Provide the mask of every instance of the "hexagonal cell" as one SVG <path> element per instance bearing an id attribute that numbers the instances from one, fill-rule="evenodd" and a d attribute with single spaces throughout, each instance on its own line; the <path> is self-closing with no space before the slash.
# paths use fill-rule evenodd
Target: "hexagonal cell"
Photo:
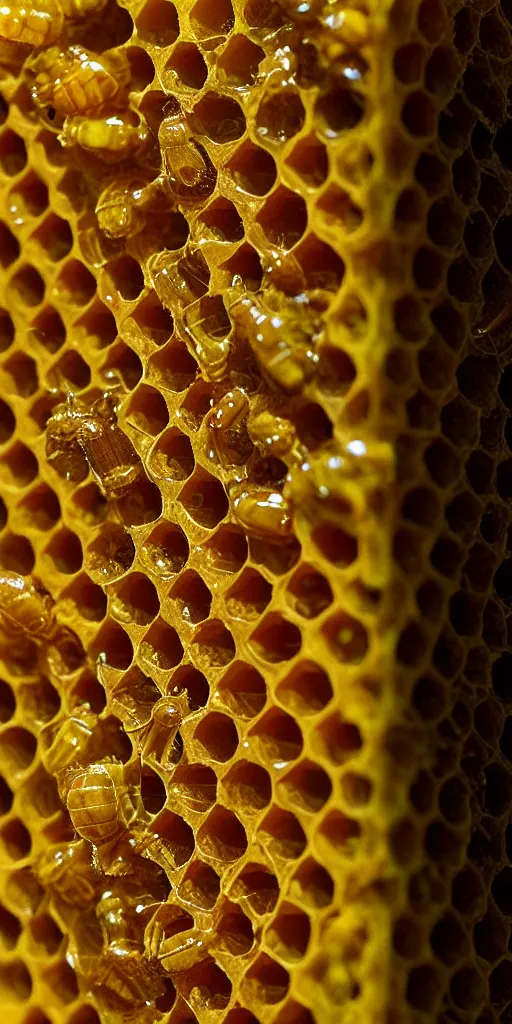
<path id="1" fill-rule="evenodd" d="M 362 623 L 346 613 L 341 613 L 327 621 L 323 629 L 324 634 L 335 657 L 343 663 L 356 665 L 363 661 L 368 648 L 368 634 Z"/>
<path id="2" fill-rule="evenodd" d="M 84 359 L 76 351 L 66 351 L 48 372 L 46 376 L 48 385 L 56 390 L 63 389 L 61 390 L 79 391 L 87 387 L 91 379 L 91 373 L 90 368 Z"/>
<path id="3" fill-rule="evenodd" d="M 320 859 L 327 855 L 331 860 L 333 856 L 353 859 L 356 855 L 359 849 L 361 838 L 361 825 L 355 820 L 350 818 L 338 811 L 331 811 L 326 816 L 315 837 L 315 841 Z"/>
<path id="4" fill-rule="evenodd" d="M 260 62 L 264 59 L 265 53 L 262 48 L 243 35 L 238 34 L 231 37 L 223 51 L 217 59 L 217 65 L 220 81 L 233 88 L 243 88 L 254 84 L 257 76 Z"/>
<path id="5" fill-rule="evenodd" d="M 245 830 L 235 814 L 218 803 L 212 810 L 205 821 L 198 830 L 196 840 L 199 851 L 209 858 L 226 864 L 234 862 L 243 856 L 247 848 L 247 839 Z"/>
<path id="6" fill-rule="evenodd" d="M 198 369 L 195 361 L 184 344 L 173 338 L 163 349 L 152 356 L 148 363 L 147 375 L 149 380 L 164 391 L 179 392 L 185 391 L 193 385 Z M 181 418 L 181 411 L 177 416 Z"/>
<path id="7" fill-rule="evenodd" d="M 211 760 L 223 763 L 232 759 L 238 747 L 238 735 L 236 727 L 232 720 L 227 716 L 218 712 L 211 712 L 201 719 L 194 732 L 194 741 L 204 760 Z"/>
<path id="8" fill-rule="evenodd" d="M 318 747 L 322 754 L 336 765 L 343 764 L 361 749 L 363 745 L 363 740 L 359 728 L 354 724 L 343 719 L 339 714 L 335 713 L 320 724 L 315 731 L 314 739 L 315 747 Z"/>
<path id="9" fill-rule="evenodd" d="M 70 530 L 64 528 L 60 530 L 55 534 L 45 550 L 45 555 L 49 557 L 53 563 L 54 569 L 61 573 L 68 574 L 75 574 L 81 568 L 83 558 L 81 544 L 77 535 Z"/>
<path id="10" fill-rule="evenodd" d="M 157 437 L 166 426 L 169 420 L 169 414 L 165 400 L 157 390 L 142 383 L 130 398 L 126 413 L 126 421 L 144 433 Z"/>
<path id="11" fill-rule="evenodd" d="M 232 142 L 240 138 L 244 135 L 246 128 L 245 116 L 241 107 L 235 99 L 212 92 L 207 92 L 195 106 L 193 116 L 199 131 L 203 134 L 212 142 L 219 144 L 224 144 Z"/>
<path id="12" fill-rule="evenodd" d="M 171 524 L 163 521 L 153 530 L 142 546 L 139 557 L 147 569 L 162 579 L 170 579 L 184 568 L 189 556 L 189 545 L 185 533 L 177 524 Z"/>
<path id="13" fill-rule="evenodd" d="M 290 895 L 298 903 L 317 910 L 330 905 L 334 895 L 334 882 L 327 870 L 311 858 L 307 858 L 296 871 L 290 883 Z"/>
<path id="14" fill-rule="evenodd" d="M 29 832 L 21 820 L 17 818 L 13 818 L 0 829 L 0 843 L 4 851 L 4 855 L 13 860 L 19 860 L 25 858 L 30 854 L 32 843 L 31 837 Z"/>
<path id="15" fill-rule="evenodd" d="M 197 46 L 193 43 L 183 43 L 176 44 L 165 67 L 163 75 L 166 87 L 170 90 L 182 87 L 194 90 L 198 90 L 202 88 L 208 76 L 208 70 L 205 60 Z"/>
<path id="16" fill-rule="evenodd" d="M 269 1006 L 282 1002 L 286 995 L 290 984 L 289 974 L 283 967 L 266 954 L 262 953 L 248 970 L 242 983 L 241 989 L 246 999 L 251 999 L 256 1005 Z"/>
<path id="17" fill-rule="evenodd" d="M 263 708 L 267 700 L 266 684 L 260 673 L 253 667 L 243 662 L 236 662 L 228 670 L 217 685 L 217 694 L 224 705 L 235 715 L 244 719 L 254 718 Z"/>
<path id="18" fill-rule="evenodd" d="M 252 912 L 258 915 L 264 915 L 270 913 L 274 908 L 279 896 L 279 885 L 276 876 L 266 868 L 257 863 L 247 863 L 231 886 L 228 894 L 231 899 L 248 906 Z"/>
<path id="19" fill-rule="evenodd" d="M 211 866 L 207 865 L 200 861 L 194 861 L 187 870 L 182 881 L 179 886 L 179 897 L 188 904 L 206 910 L 212 910 L 220 893 L 220 878 Z"/>
<path id="20" fill-rule="evenodd" d="M 73 333 L 76 347 L 81 348 L 83 344 L 95 350 L 100 350 L 109 346 L 115 341 L 118 335 L 116 320 L 113 314 L 99 299 L 96 294 L 91 304 L 73 324 Z M 131 357 L 135 358 L 132 352 Z"/>
<path id="21" fill-rule="evenodd" d="M 226 493 L 221 483 L 203 470 L 197 468 L 192 477 L 179 493 L 178 499 L 192 520 L 199 525 L 211 530 L 227 515 L 229 504 Z"/>
<path id="22" fill-rule="evenodd" d="M 21 932 L 21 925 L 17 918 L 11 913 L 4 906 L 0 905 L 0 948 L 4 951 L 10 951 L 15 947 Z"/>
<path id="23" fill-rule="evenodd" d="M 271 600 L 272 594 L 272 586 L 260 573 L 253 569 L 246 567 L 236 582 L 227 592 L 225 596 L 225 605 L 230 618 L 249 622 L 259 618 Z"/>
<path id="24" fill-rule="evenodd" d="M 162 511 L 162 496 L 158 487 L 145 477 L 138 480 L 137 487 L 132 487 L 128 494 L 119 500 L 117 505 L 121 519 L 126 526 L 135 527 L 150 523 L 160 518 Z"/>
<path id="25" fill-rule="evenodd" d="M 244 236 L 244 229 L 243 222 L 235 206 L 227 198 L 219 197 L 206 208 L 200 215 L 199 220 L 201 227 L 201 236 L 205 239 L 218 242 L 231 243 L 241 241 Z"/>
<path id="26" fill-rule="evenodd" d="M 13 799 L 13 794 L 4 778 L 0 776 L 0 815 L 4 815 L 8 813 L 12 805 Z"/>
<path id="27" fill-rule="evenodd" d="M 257 219 L 269 243 L 286 250 L 290 249 L 302 238 L 307 226 L 307 207 L 303 198 L 280 185 L 265 203 Z"/>
<path id="28" fill-rule="evenodd" d="M 16 238 L 4 222 L 0 221 L 0 265 L 5 269 L 18 258 L 20 251 L 20 247 Z"/>
<path id="29" fill-rule="evenodd" d="M 174 605 L 179 616 L 188 624 L 195 624 L 207 618 L 209 614 L 212 598 L 210 591 L 197 572 L 193 570 L 185 570 L 171 590 L 169 596 Z"/>
<path id="30" fill-rule="evenodd" d="M 203 552 L 207 562 L 211 568 L 224 572 L 236 573 L 241 569 L 247 558 L 248 552 L 247 538 L 241 528 L 230 525 L 220 527 L 209 541 L 203 546 Z"/>
<path id="31" fill-rule="evenodd" d="M 3 369 L 4 373 L 10 378 L 11 384 L 7 388 L 8 393 L 18 394 L 25 398 L 37 391 L 39 385 L 37 375 L 37 368 L 34 359 L 22 352 L 17 352 L 4 362 Z"/>
<path id="32" fill-rule="evenodd" d="M 10 129 L 5 129 L 0 135 L 0 166 L 5 174 L 14 177 L 25 167 L 27 160 L 27 154 L 25 144 L 22 138 Z"/>
<path id="33" fill-rule="evenodd" d="M 8 290 L 9 298 L 15 307 L 33 307 L 37 306 L 42 302 L 45 292 L 45 285 L 43 279 L 35 267 L 28 264 L 23 264 L 13 275 L 8 284 Z"/>
<path id="34" fill-rule="evenodd" d="M 140 643 L 137 656 L 150 667 L 166 671 L 176 666 L 181 660 L 183 656 L 183 648 L 177 632 L 163 620 L 159 617 L 146 634 Z"/>
<path id="35" fill-rule="evenodd" d="M 270 802 L 272 794 L 272 784 L 268 772 L 261 766 L 244 759 L 238 761 L 228 772 L 222 782 L 222 787 L 228 796 L 230 805 L 240 812 L 242 817 L 250 813 L 259 814 L 264 807 Z"/>
<path id="36" fill-rule="evenodd" d="M 71 228 L 68 222 L 59 217 L 55 213 L 50 213 L 49 215 L 37 229 L 33 234 L 32 237 L 43 249 L 52 262 L 58 262 L 70 253 L 73 243 L 73 236 Z"/>
<path id="37" fill-rule="evenodd" d="M 225 911 L 219 921 L 218 928 L 218 933 L 221 945 L 233 956 L 242 956 L 248 953 L 253 945 L 254 939 L 253 927 L 249 919 L 238 906 L 228 902 Z"/>
<path id="38" fill-rule="evenodd" d="M 93 580 L 98 583 L 108 583 L 125 574 L 132 564 L 135 554 L 133 542 L 129 534 L 118 525 L 108 523 L 103 526 L 95 538 L 89 545 L 85 553 L 84 567 Z"/>
<path id="39" fill-rule="evenodd" d="M 190 439 L 176 427 L 172 427 L 163 434 L 152 448 L 148 458 L 147 467 L 150 473 L 159 480 L 179 481 L 187 479 L 194 470 L 195 462 Z"/>
<path id="40" fill-rule="evenodd" d="M 370 802 L 373 789 L 373 784 L 365 775 L 351 771 L 345 771 L 340 779 L 340 787 L 343 801 L 348 809 L 352 810 L 364 807 Z"/>
<path id="41" fill-rule="evenodd" d="M 20 726 L 14 726 L 4 729 L 0 734 L 0 751 L 8 777 L 14 781 L 21 777 L 31 765 L 36 753 L 37 742 L 33 734 Z"/>
<path id="42" fill-rule="evenodd" d="M 106 360 L 101 369 L 102 378 L 110 384 L 117 384 L 121 382 L 128 391 L 134 389 L 138 384 L 143 372 L 141 360 L 131 348 L 122 341 L 119 341 L 111 347 Z"/>
<path id="43" fill-rule="evenodd" d="M 23 177 L 9 193 L 9 211 L 16 220 L 21 219 L 25 220 L 27 216 L 39 217 L 48 206 L 48 189 L 45 183 L 37 176 L 33 170 L 29 170 L 27 174 Z"/>
<path id="44" fill-rule="evenodd" d="M 98 632 L 90 649 L 92 657 L 99 660 L 101 664 L 124 670 L 129 667 L 133 658 L 133 649 L 131 641 L 127 633 L 118 624 L 107 621 Z"/>
<path id="45" fill-rule="evenodd" d="M 22 960 L 17 959 L 0 965 L 0 997 L 3 1006 L 10 1006 L 26 1002 L 30 997 L 32 990 L 32 979 L 29 970 Z"/>
<path id="46" fill-rule="evenodd" d="M 60 506 L 56 493 L 47 485 L 42 483 L 30 492 L 19 505 L 19 511 L 27 527 L 34 528 L 44 531 L 52 529 L 60 519 Z"/>
<path id="47" fill-rule="evenodd" d="M 50 915 L 46 913 L 40 913 L 31 920 L 30 925 L 30 944 L 33 948 L 33 956 L 52 957 L 60 947 L 63 940 L 63 935 L 56 923 Z"/>
<path id="48" fill-rule="evenodd" d="M 276 181 L 277 173 L 275 162 L 269 153 L 257 146 L 249 140 L 245 140 L 225 166 L 224 172 L 232 178 L 238 191 L 247 195 L 260 197 L 266 195 L 271 189 Z"/>
<path id="49" fill-rule="evenodd" d="M 271 663 L 277 663 L 294 658 L 299 652 L 302 642 L 301 632 L 297 626 L 289 622 L 282 616 L 277 613 L 273 612 L 268 614 L 250 636 L 249 644 L 257 657 Z"/>
<path id="50" fill-rule="evenodd" d="M 197 37 L 203 41 L 203 46 L 211 40 L 217 42 L 216 37 L 225 35 L 231 31 L 235 23 L 233 8 L 230 0 L 220 0 L 213 6 L 206 0 L 198 0 L 190 12 L 190 23 Z"/>
<path id="51" fill-rule="evenodd" d="M 58 1000 L 65 1005 L 74 1001 L 78 995 L 78 982 L 75 972 L 67 962 L 63 961 L 57 963 L 53 966 L 42 973 L 42 980 Z"/>
<path id="52" fill-rule="evenodd" d="M 0 309 L 0 352 L 6 351 L 14 341 L 15 333 L 14 325 L 9 313 L 4 309 Z"/>
<path id="53" fill-rule="evenodd" d="M 171 786 L 167 788 L 176 802 L 177 809 L 182 808 L 186 811 L 205 813 L 215 803 L 217 795 L 217 778 L 213 769 L 199 764 L 179 765 L 173 771 Z"/>
<path id="54" fill-rule="evenodd" d="M 319 188 L 325 181 L 328 174 L 328 161 L 327 150 L 324 144 L 319 141 L 315 132 L 298 141 L 286 161 L 289 166 L 309 188 Z"/>
<path id="55" fill-rule="evenodd" d="M 32 546 L 27 538 L 10 532 L 3 535 L 0 541 L 0 565 L 5 569 L 25 575 L 27 575 L 32 571 L 35 561 L 35 556 Z"/>
<path id="56" fill-rule="evenodd" d="M 334 598 L 327 578 L 306 564 L 302 564 L 288 584 L 288 599 L 291 605 L 297 613 L 306 618 L 314 618 L 327 608 Z"/>
<path id="57" fill-rule="evenodd" d="M 10 720 L 15 712 L 16 706 L 16 700 L 11 686 L 3 680 L 0 680 L 0 721 L 2 724 Z"/>
<path id="58" fill-rule="evenodd" d="M 111 588 L 109 592 L 110 602 L 110 612 L 115 619 L 123 624 L 136 626 L 147 625 L 159 614 L 160 604 L 157 592 L 153 584 L 142 573 L 130 573 L 122 581 Z"/>
<path id="59" fill-rule="evenodd" d="M 171 46 L 176 40 L 179 34 L 179 21 L 176 7 L 168 0 L 147 0 L 136 19 L 136 27 L 139 38 L 151 46 L 162 47 Z"/>
<path id="60" fill-rule="evenodd" d="M 282 960 L 292 963 L 299 961 L 305 956 L 309 943 L 311 928 L 308 916 L 292 904 L 284 902 L 280 907 L 279 912 L 265 932 L 265 942 L 271 952 Z"/>
<path id="61" fill-rule="evenodd" d="M 7 403 L 0 399 L 0 444 L 5 444 L 13 434 L 16 424 L 15 417 L 10 407 Z"/>
<path id="62" fill-rule="evenodd" d="M 305 120 L 305 110 L 299 92 L 293 88 L 281 88 L 262 100 L 259 105 L 256 115 L 256 132 L 268 142 L 284 143 L 301 131 Z"/>
<path id="63" fill-rule="evenodd" d="M 268 849 L 270 856 L 285 860 L 295 860 L 301 856 L 307 845 L 307 838 L 297 818 L 291 813 L 273 805 L 257 829 L 259 841 Z"/>
<path id="64" fill-rule="evenodd" d="M 194 661 L 201 670 L 206 671 L 223 667 L 232 660 L 236 652 L 235 643 L 231 634 L 220 620 L 211 619 L 197 629 L 190 645 L 190 652 Z"/>
<path id="65" fill-rule="evenodd" d="M 164 345 L 174 333 L 174 321 L 170 310 L 164 309 L 155 292 L 151 292 L 137 304 L 131 316 L 143 336 L 150 339 L 155 344 L 159 346 Z"/>
<path id="66" fill-rule="evenodd" d="M 302 733 L 297 722 L 289 715 L 277 708 L 273 708 L 268 710 L 253 728 L 248 732 L 252 742 L 261 749 L 261 757 L 264 762 L 279 763 L 280 768 L 300 756 L 303 745 Z"/>
<path id="67" fill-rule="evenodd" d="M 277 792 L 285 803 L 291 804 L 300 811 L 315 813 L 322 808 L 331 795 L 332 785 L 328 775 L 324 770 L 309 761 L 304 761 L 297 765 L 277 782 Z"/>
<path id="68" fill-rule="evenodd" d="M 171 864 L 175 868 L 179 867 L 186 863 L 194 853 L 195 845 L 194 834 L 191 828 L 182 818 L 164 808 L 152 822 L 152 830 L 165 841 L 166 853 L 170 853 Z"/>
<path id="69" fill-rule="evenodd" d="M 52 286 L 51 293 L 57 300 L 66 304 L 78 306 L 83 306 L 88 304 L 96 293 L 96 279 L 84 265 L 78 259 L 72 259 L 67 262 Z"/>
<path id="70" fill-rule="evenodd" d="M 342 87 L 327 92 L 323 92 L 316 102 L 315 107 L 315 122 L 320 132 L 328 139 L 335 139 L 357 125 L 363 116 L 364 112 L 363 98 L 353 89 Z"/>

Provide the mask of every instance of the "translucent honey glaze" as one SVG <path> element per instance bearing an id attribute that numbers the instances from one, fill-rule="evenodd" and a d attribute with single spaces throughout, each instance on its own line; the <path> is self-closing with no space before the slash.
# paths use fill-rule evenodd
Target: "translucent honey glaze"
<path id="1" fill-rule="evenodd" d="M 0 9 L 0 1007 L 11 1024 L 511 1024 L 512 1018 L 511 900 L 512 660 L 510 649 L 512 448 L 510 345 L 511 7 L 504 2 L 268 0 L 40 0 L 32 7 L 13 2 Z"/>

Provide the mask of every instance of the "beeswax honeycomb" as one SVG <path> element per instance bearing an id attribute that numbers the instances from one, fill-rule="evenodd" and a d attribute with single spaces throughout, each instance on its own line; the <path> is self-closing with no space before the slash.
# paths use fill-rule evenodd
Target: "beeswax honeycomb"
<path id="1" fill-rule="evenodd" d="M 131 68 L 130 101 L 155 135 L 154 155 L 136 165 L 103 165 L 96 154 L 64 146 L 35 110 L 24 65 L 4 63 L 0 80 L 0 568 L 37 579 L 52 596 L 57 620 L 77 634 L 87 655 L 80 667 L 45 673 L 31 643 L 3 649 L 0 689 L 0 1006 L 12 1024 L 428 1024 L 509 1024 L 512 1019 L 511 894 L 512 702 L 510 504 L 512 498 L 510 324 L 501 315 L 511 300 L 512 8 L 507 0 L 446 4 L 439 0 L 364 0 L 367 34 L 359 45 L 341 46 L 326 27 L 270 0 L 132 0 L 118 6 L 110 0 L 106 9 L 75 26 L 73 39 L 97 52 L 124 50 Z M 97 759 L 116 756 L 137 775 L 140 750 L 146 829 L 161 838 L 167 866 L 150 847 L 129 875 L 75 869 L 83 905 L 63 901 L 59 882 L 44 884 L 39 865 L 51 849 L 69 850 L 76 835 L 47 757 L 57 731 L 85 703 L 96 717 Z M 145 474 L 123 498 L 108 501 L 85 461 L 72 482 L 46 459 L 47 419 L 69 391 L 87 403 L 113 385 L 122 385 L 117 421 L 139 454 Z M 287 391 L 250 352 L 230 295 L 276 294 L 284 310 L 291 301 L 278 261 L 291 252 L 303 274 L 306 292 L 324 295 L 315 365 L 298 389 Z M 124 240 L 102 234 L 95 211 L 100 190 L 123 173 L 136 185 L 159 174 L 158 127 L 181 110 L 211 170 L 203 193 L 150 213 L 142 231 Z M 144 957 L 143 932 L 124 920 L 148 891 L 170 914 L 167 935 L 195 927 L 208 953 L 184 969 Z M 177 742 L 154 758 L 140 729 L 158 698 L 177 692 L 186 704 Z M 282 536 L 255 525 L 237 487 L 249 494 L 282 494 L 291 518 Z M 246 392 L 250 409 L 217 444 L 210 413 L 233 387 Z M 231 331 L 227 371 L 209 375 L 204 353 Z M 127 913 L 111 920 L 112 946 L 105 948 L 105 894 L 112 892 Z M 115 941 L 129 952 L 115 964 Z"/>

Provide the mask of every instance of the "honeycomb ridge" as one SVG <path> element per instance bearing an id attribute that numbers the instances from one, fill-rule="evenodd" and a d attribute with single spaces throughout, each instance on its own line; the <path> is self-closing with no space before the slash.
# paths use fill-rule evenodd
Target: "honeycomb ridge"
<path id="1" fill-rule="evenodd" d="M 43 665 L 31 643 L 4 650 L 0 686 L 0 1001 L 19 1024 L 192 1024 L 454 1024 L 510 1024 L 512 1009 L 510 934 L 511 655 L 509 650 L 511 446 L 509 357 L 511 136 L 509 109 L 512 9 L 507 3 L 373 2 L 360 5 L 368 35 L 340 52 L 328 30 L 271 0 L 144 0 L 108 7 L 74 28 L 73 40 L 99 54 L 116 47 L 131 67 L 130 102 L 147 124 L 155 143 L 146 163 L 111 165 L 79 147 L 65 147 L 36 111 L 23 65 L 0 65 L 0 569 L 37 579 L 53 599 L 56 620 L 79 638 L 86 656 L 79 667 Z M 55 764 L 57 744 L 80 734 L 80 714 L 91 717 L 91 760 L 117 758 L 140 787 L 140 820 L 157 841 L 117 876 L 93 868 L 87 843 L 79 848 Z M 87 407 L 111 387 L 119 397 L 116 420 L 144 467 L 135 487 L 109 500 L 84 458 L 71 481 L 47 457 L 48 421 L 69 392 Z M 132 192 L 165 172 L 156 138 L 163 119 L 183 114 L 210 170 L 203 193 L 163 203 L 132 238 L 108 238 L 98 224 L 98 196 L 126 179 Z M 288 391 L 248 344 L 237 299 L 253 295 L 285 316 L 300 289 L 320 309 L 314 368 Z M 205 956 L 179 969 L 146 956 L 143 941 L 152 910 L 162 907 L 169 937 L 192 928 L 208 945 Z M 80 899 L 41 872 L 46 857 L 76 849 Z M 175 744 L 158 734 L 150 716 L 158 700 L 171 696 L 183 717 Z M 251 495 L 278 495 L 287 529 L 255 525 Z M 212 416 L 231 391 L 248 402 L 231 430 L 218 433 Z M 219 341 L 230 334 L 226 371 L 216 370 Z"/>

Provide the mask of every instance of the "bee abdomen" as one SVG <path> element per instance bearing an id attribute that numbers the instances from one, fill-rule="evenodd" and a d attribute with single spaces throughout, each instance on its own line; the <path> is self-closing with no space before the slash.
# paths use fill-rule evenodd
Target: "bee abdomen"
<path id="1" fill-rule="evenodd" d="M 122 829 L 123 825 L 119 815 L 119 804 L 115 787 L 107 772 L 103 773 L 86 772 L 75 779 L 71 785 L 68 793 L 67 804 L 73 825 L 80 836 L 97 846 L 101 845 L 115 838 Z"/>

